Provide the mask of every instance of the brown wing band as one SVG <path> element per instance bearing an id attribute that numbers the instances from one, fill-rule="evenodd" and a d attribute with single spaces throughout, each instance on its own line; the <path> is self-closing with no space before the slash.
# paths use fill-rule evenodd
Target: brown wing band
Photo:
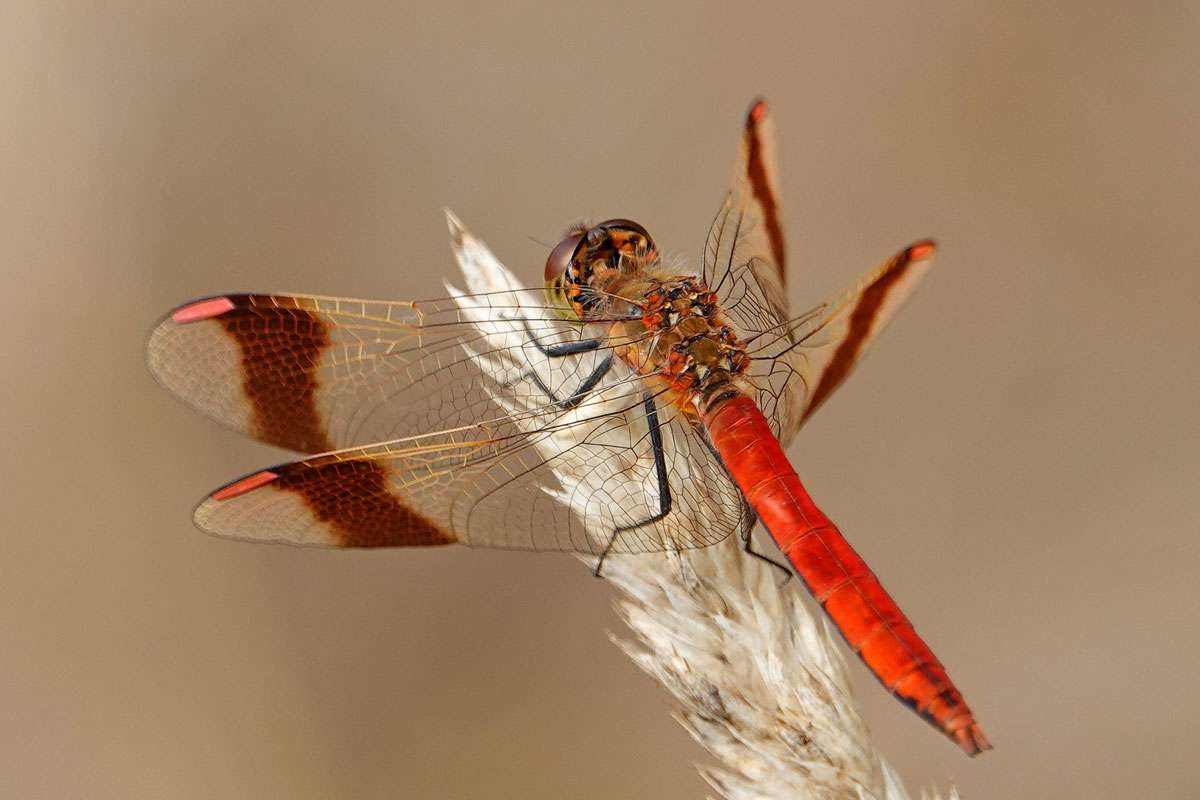
<path id="1" fill-rule="evenodd" d="M 376 462 L 363 460 L 349 460 L 330 464 L 316 469 L 282 470 L 274 484 L 278 489 L 294 492 L 299 495 L 316 518 L 330 527 L 339 546 L 360 548 L 377 547 L 440 545 L 456 542 L 456 538 L 404 503 L 390 491 L 387 471 Z"/>
<path id="2" fill-rule="evenodd" d="M 808 419 L 852 370 L 867 339 L 880 309 L 891 291 L 904 275 L 914 260 L 914 252 L 923 245 L 914 245 L 898 257 L 899 262 L 886 271 L 881 277 L 865 289 L 851 313 L 848 332 L 836 349 L 829 363 L 823 371 L 800 423 Z M 920 254 L 927 254 L 923 249 Z"/>
<path id="3" fill-rule="evenodd" d="M 242 354 L 243 390 L 254 411 L 255 436 L 274 444 L 302 452 L 317 453 L 334 449 L 326 433 L 316 406 L 316 368 L 322 352 L 331 343 L 327 329 L 318 317 L 305 309 L 255 305 L 242 298 L 232 298 L 236 307 L 218 316 L 217 320 L 237 343 Z"/>
<path id="4" fill-rule="evenodd" d="M 760 100 L 753 105 L 747 117 L 745 130 L 748 144 L 747 163 L 747 177 L 755 198 L 763 210 L 764 222 L 770 243 L 773 259 L 778 273 L 781 287 L 786 285 L 785 249 L 782 225 L 779 216 L 779 208 L 769 181 L 763 155 L 763 146 L 759 133 L 759 123 L 766 117 L 767 111 L 765 102 Z"/>

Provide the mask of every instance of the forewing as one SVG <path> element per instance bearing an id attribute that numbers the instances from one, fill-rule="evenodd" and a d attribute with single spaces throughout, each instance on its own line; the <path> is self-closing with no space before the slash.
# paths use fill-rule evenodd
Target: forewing
<path id="1" fill-rule="evenodd" d="M 544 386 L 556 389 L 578 384 L 587 365 L 576 359 L 549 360 L 536 346 L 578 339 L 583 333 L 546 306 L 541 293 L 523 290 L 483 245 L 450 216 L 451 242 L 470 283 L 484 263 L 502 273 L 489 290 L 478 289 L 469 320 L 455 298 L 414 302 L 385 302 L 286 294 L 244 294 L 219 296 L 189 303 L 173 311 L 153 330 L 148 345 L 148 366 L 165 387 L 208 416 L 266 442 L 308 454 L 365 445 L 478 422 L 497 414 L 491 394 L 475 361 L 488 354 L 508 369 L 491 374 L 492 382 L 513 394 L 525 388 L 518 379 L 526 372 L 537 370 Z"/>
<path id="2" fill-rule="evenodd" d="M 758 403 L 785 444 L 848 376 L 872 343 L 929 270 L 936 245 L 927 239 L 911 245 L 870 271 L 843 293 L 797 321 L 791 330 L 778 330 L 752 337 L 748 343 L 753 365 L 749 375 L 758 387 Z"/>
<path id="3" fill-rule="evenodd" d="M 709 231 L 704 252 L 704 279 L 721 299 L 723 310 L 746 332 L 768 331 L 788 319 L 786 260 L 778 187 L 774 125 L 764 100 L 754 101 L 747 114 L 740 142 L 731 186 Z"/>

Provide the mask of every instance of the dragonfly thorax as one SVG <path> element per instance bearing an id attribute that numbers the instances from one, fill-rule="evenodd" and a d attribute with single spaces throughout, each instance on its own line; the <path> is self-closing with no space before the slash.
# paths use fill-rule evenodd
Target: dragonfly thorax
<path id="1" fill-rule="evenodd" d="M 660 256 L 649 233 L 637 222 L 615 218 L 586 229 L 581 226 L 570 229 L 546 261 L 547 291 L 581 321 L 609 326 L 615 352 L 625 363 L 670 395 L 666 398 L 690 414 L 727 390 L 737 390 L 751 361 L 732 326 L 720 311 L 717 295 L 695 276 L 661 276 Z"/>
<path id="2" fill-rule="evenodd" d="M 673 402 L 689 413 L 701 408 L 718 395 L 731 391 L 745 390 L 743 376 L 751 364 L 745 348 L 719 307 L 717 295 L 700 280 L 692 276 L 677 276 L 665 279 L 653 280 L 643 286 L 640 319 L 635 325 L 625 324 L 626 343 L 616 348 L 617 354 L 636 371 L 665 386 Z M 629 329 L 640 327 L 640 336 Z"/>

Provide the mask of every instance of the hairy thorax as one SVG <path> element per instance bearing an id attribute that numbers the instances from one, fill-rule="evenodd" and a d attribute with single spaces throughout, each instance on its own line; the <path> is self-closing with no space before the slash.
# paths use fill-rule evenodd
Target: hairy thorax
<path id="1" fill-rule="evenodd" d="M 744 346 L 719 308 L 716 295 L 700 279 L 690 276 L 673 276 L 668 278 L 639 280 L 621 288 L 619 294 L 625 297 L 641 297 L 640 318 L 614 324 L 615 353 L 635 372 L 645 377 L 651 386 L 664 393 L 663 399 L 691 415 L 715 394 L 727 389 L 746 390 L 744 374 L 750 366 L 750 359 Z"/>

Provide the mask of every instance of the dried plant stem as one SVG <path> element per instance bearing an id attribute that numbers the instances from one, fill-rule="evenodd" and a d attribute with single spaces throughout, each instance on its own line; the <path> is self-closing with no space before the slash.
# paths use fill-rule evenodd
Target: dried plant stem
<path id="1" fill-rule="evenodd" d="M 617 608 L 638 639 L 637 643 L 613 639 L 641 668 L 661 682 L 681 704 L 677 719 L 699 743 L 720 760 L 721 766 L 700 768 L 703 776 L 720 795 L 731 800 L 766 800 L 770 798 L 908 798 L 897 776 L 875 748 L 853 700 L 845 663 L 824 619 L 815 619 L 800 599 L 796 579 L 781 585 L 780 571 L 745 554 L 735 536 L 721 545 L 682 553 L 608 557 L 603 574 L 627 595 Z"/>

